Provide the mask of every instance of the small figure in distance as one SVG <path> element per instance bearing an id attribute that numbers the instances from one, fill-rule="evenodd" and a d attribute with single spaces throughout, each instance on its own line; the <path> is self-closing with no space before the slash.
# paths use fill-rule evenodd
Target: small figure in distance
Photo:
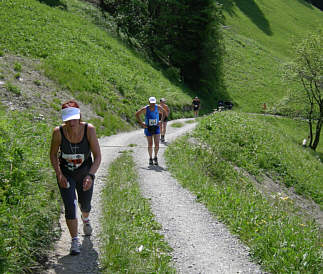
<path id="1" fill-rule="evenodd" d="M 165 137 L 167 124 L 168 118 L 170 111 L 169 107 L 166 104 L 166 100 L 165 98 L 161 98 L 160 101 L 160 105 L 165 111 L 165 115 L 163 119 L 162 121 L 161 119 L 161 142 L 165 142 Z M 162 113 L 159 113 L 159 116 L 162 117 Z"/>
<path id="2" fill-rule="evenodd" d="M 303 139 L 302 144 L 303 147 L 306 147 L 307 145 L 307 140 L 311 139 L 310 138 L 310 136 L 308 136 L 308 137 Z"/>
<path id="3" fill-rule="evenodd" d="M 224 102 L 223 101 L 219 101 L 218 104 L 218 111 L 220 112 L 224 110 L 225 109 L 224 104 Z"/>
<path id="4" fill-rule="evenodd" d="M 233 103 L 229 101 L 225 101 L 224 104 L 226 109 L 231 110 L 233 106 Z"/>
<path id="5" fill-rule="evenodd" d="M 194 117 L 198 117 L 200 107 L 201 105 L 200 100 L 197 96 L 193 99 L 192 104 L 194 113 Z"/>
<path id="6" fill-rule="evenodd" d="M 80 246 L 78 236 L 78 220 L 76 215 L 78 202 L 80 204 L 81 216 L 83 223 L 83 231 L 86 236 L 91 235 L 92 229 L 89 219 L 89 215 L 91 208 L 91 202 L 94 184 L 95 174 L 99 167 L 101 162 L 101 154 L 98 140 L 96 134 L 95 128 L 92 124 L 81 121 L 81 115 L 79 105 L 74 101 L 68 101 L 62 105 L 62 116 L 63 124 L 54 128 L 52 136 L 50 151 L 50 160 L 56 174 L 58 186 L 64 203 L 65 211 L 65 218 L 72 239 L 70 251 L 70 255 L 76 255 L 80 253 Z"/>
<path id="7" fill-rule="evenodd" d="M 160 106 L 156 104 L 156 97 L 149 97 L 149 104 L 143 107 L 134 114 L 138 122 L 144 129 L 144 133 L 147 138 L 148 146 L 149 161 L 149 165 L 154 165 L 152 164 L 158 165 L 158 159 L 157 157 L 159 149 L 160 135 L 160 128 L 161 122 L 164 118 L 166 114 L 164 109 Z M 142 122 L 140 115 L 145 115 L 145 122 Z M 154 158 L 152 158 L 153 150 L 153 142 L 154 144 Z M 161 113 L 161 116 L 158 114 Z"/>

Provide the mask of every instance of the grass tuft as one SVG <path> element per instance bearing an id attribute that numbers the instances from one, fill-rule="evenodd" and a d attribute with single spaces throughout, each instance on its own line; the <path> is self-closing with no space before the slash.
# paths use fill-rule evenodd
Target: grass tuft
<path id="1" fill-rule="evenodd" d="M 135 165 L 129 152 L 124 152 L 119 158 L 112 163 L 109 170 L 106 187 L 103 194 L 103 200 L 104 224 L 102 236 L 103 242 L 103 254 L 102 258 L 103 272 L 106 273 L 127 272 L 132 273 L 175 273 L 175 271 L 171 266 L 170 247 L 165 243 L 162 235 L 158 232 L 161 227 L 155 220 L 150 208 L 148 201 L 141 196 L 138 184 L 138 176 L 135 170 Z"/>

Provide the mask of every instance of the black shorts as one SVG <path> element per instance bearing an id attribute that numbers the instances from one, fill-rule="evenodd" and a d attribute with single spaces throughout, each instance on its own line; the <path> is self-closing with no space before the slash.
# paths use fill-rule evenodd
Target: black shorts
<path id="1" fill-rule="evenodd" d="M 70 186 L 68 189 L 59 187 L 65 210 L 65 215 L 66 219 L 74 219 L 76 218 L 76 214 L 78 203 L 80 204 L 81 211 L 84 212 L 90 212 L 91 208 L 91 201 L 93 192 L 94 182 L 93 182 L 91 187 L 88 191 L 83 191 L 83 178 L 74 178 L 67 176 L 66 177 L 67 179 L 70 184 Z M 77 195 L 76 197 L 76 193 L 77 191 Z"/>

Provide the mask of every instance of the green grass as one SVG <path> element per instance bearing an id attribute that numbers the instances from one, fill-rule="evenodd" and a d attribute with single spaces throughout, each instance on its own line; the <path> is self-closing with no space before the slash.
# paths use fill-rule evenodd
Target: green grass
<path id="1" fill-rule="evenodd" d="M 12 273 L 33 272 L 40 268 L 41 263 L 46 259 L 46 253 L 52 245 L 53 238 L 57 236 L 57 232 L 53 227 L 57 223 L 59 214 L 59 208 L 57 200 L 56 183 L 49 170 L 48 151 L 50 135 L 50 130 L 48 126 L 45 122 L 35 121 L 32 117 L 25 113 L 23 118 L 20 113 L 12 113 L 12 111 L 6 119 L 4 111 L 0 105 L 0 222 L 0 273 Z"/>
<path id="2" fill-rule="evenodd" d="M 323 23 L 322 12 L 303 1 L 287 0 L 280 1 L 276 0 L 252 0 L 248 1 L 240 0 L 219 0 L 223 4 L 225 20 L 225 25 L 229 27 L 224 30 L 225 43 L 227 52 L 224 63 L 225 79 L 227 87 L 228 98 L 234 101 L 236 110 L 247 112 L 262 112 L 262 104 L 266 102 L 270 112 L 285 114 L 301 110 L 300 106 L 290 103 L 288 99 L 288 91 L 301 87 L 296 83 L 292 85 L 284 82 L 282 78 L 282 68 L 284 63 L 290 61 L 293 56 L 292 45 L 298 42 L 307 33 L 322 27 Z"/>
<path id="3" fill-rule="evenodd" d="M 18 96 L 22 95 L 21 94 L 21 90 L 18 87 L 14 85 L 10 82 L 8 81 L 5 86 L 6 89 L 12 93 Z"/>
<path id="4" fill-rule="evenodd" d="M 18 72 L 22 72 L 22 65 L 19 63 L 15 63 L 14 66 L 14 71 Z"/>
<path id="5" fill-rule="evenodd" d="M 170 126 L 175 128 L 179 128 L 184 126 L 184 124 L 180 122 L 175 122 L 170 125 Z"/>
<path id="6" fill-rule="evenodd" d="M 135 170 L 135 165 L 130 153 L 126 152 L 113 162 L 110 167 L 106 185 L 103 195 L 103 211 L 104 215 L 102 239 L 103 239 L 103 254 L 102 259 L 103 273 L 176 273 L 170 264 L 171 258 L 169 254 L 170 248 L 164 241 L 159 231 L 161 227 L 153 218 L 148 201 L 141 196 L 138 181 L 138 176 Z"/>
<path id="7" fill-rule="evenodd" d="M 311 198 L 323 208 L 323 165 L 319 158 L 315 157 L 309 149 L 304 149 L 301 145 L 302 140 L 308 135 L 305 123 L 282 118 L 264 117 L 255 115 L 239 114 L 232 112 L 221 112 L 203 120 L 198 126 L 196 136 L 206 143 L 224 160 L 243 168 L 252 174 L 257 175 L 265 172 L 280 181 L 288 187 L 293 187 L 297 193 Z M 322 153 L 322 144 L 317 151 Z"/>
<path id="8" fill-rule="evenodd" d="M 233 233 L 238 235 L 241 240 L 250 247 L 251 256 L 261 264 L 264 269 L 273 273 L 319 273 L 322 268 L 322 259 L 321 255 L 322 241 L 319 230 L 314 221 L 299 216 L 298 210 L 289 199 L 278 197 L 263 197 L 248 179 L 234 169 L 234 164 L 224 160 L 221 154 L 223 143 L 207 142 L 211 149 L 206 149 L 202 146 L 190 143 L 187 136 L 170 145 L 166 152 L 167 164 L 170 170 L 181 184 L 197 196 L 197 200 L 205 204 L 209 210 L 221 221 L 225 223 Z M 206 134 L 222 134 L 213 131 L 213 127 L 219 123 L 211 119 L 207 123 L 208 129 L 201 131 L 202 125 L 197 131 L 196 137 Z M 232 145 L 232 139 L 226 138 L 228 145 Z M 235 131 L 230 122 L 230 131 Z"/>
<path id="9" fill-rule="evenodd" d="M 179 83 L 172 84 L 158 68 L 153 67 L 134 52 L 126 47 L 109 33 L 107 28 L 109 21 L 104 25 L 104 19 L 98 10 L 90 4 L 75 0 L 67 1 L 60 1 L 65 8 L 50 6 L 35 0 L 27 1 L 0 1 L 0 18 L 2 23 L 0 30 L 0 51 L 41 59 L 46 75 L 57 82 L 61 87 L 70 90 L 77 99 L 92 105 L 98 114 L 104 118 L 102 123 L 98 120 L 91 121 L 97 125 L 99 135 L 110 135 L 121 130 L 130 129 L 129 124 L 135 125 L 134 112 L 147 103 L 148 96 L 163 97 L 167 99 L 172 110 L 172 115 L 184 115 L 183 106 L 189 105 L 191 100 Z M 112 118 L 116 119 L 112 127 L 105 121 Z"/>

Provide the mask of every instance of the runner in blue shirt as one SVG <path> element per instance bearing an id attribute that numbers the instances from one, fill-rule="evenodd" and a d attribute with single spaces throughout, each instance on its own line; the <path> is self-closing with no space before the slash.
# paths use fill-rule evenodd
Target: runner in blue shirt
<path id="1" fill-rule="evenodd" d="M 165 110 L 160 106 L 156 104 L 156 97 L 149 97 L 149 105 L 143 107 L 135 113 L 136 118 L 139 123 L 144 129 L 144 134 L 146 135 L 148 144 L 149 165 L 154 165 L 152 164 L 158 165 L 158 161 L 157 156 L 159 150 L 160 132 L 160 126 L 161 122 L 166 115 Z M 145 122 L 142 121 L 140 117 L 143 113 L 145 116 Z M 153 150 L 153 141 L 154 143 L 154 158 L 152 158 Z M 159 113 L 162 113 L 161 117 L 159 117 Z"/>

